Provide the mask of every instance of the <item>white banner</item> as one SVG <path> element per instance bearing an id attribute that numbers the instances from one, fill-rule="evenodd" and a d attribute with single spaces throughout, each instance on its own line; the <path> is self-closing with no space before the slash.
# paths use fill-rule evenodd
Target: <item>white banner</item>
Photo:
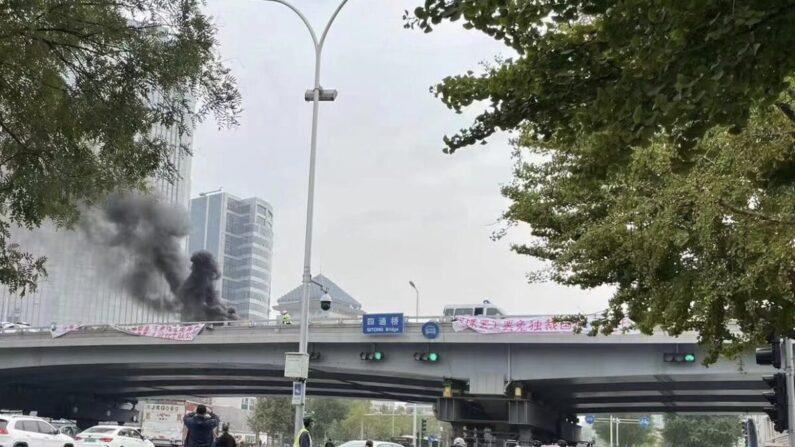
<path id="1" fill-rule="evenodd" d="M 514 333 L 573 333 L 577 327 L 571 322 L 555 322 L 555 315 L 542 316 L 514 318 L 497 318 L 477 316 L 467 317 L 456 317 L 452 324 L 453 329 L 458 332 L 470 329 L 483 334 Z M 615 333 L 640 333 L 632 329 L 633 323 L 625 318 Z M 583 328 L 582 332 L 587 333 L 590 329 L 590 325 Z"/>
<path id="2" fill-rule="evenodd" d="M 52 325 L 50 329 L 51 334 L 52 338 L 56 338 L 64 335 L 71 332 L 78 330 L 83 325 L 77 324 L 71 324 L 69 325 Z"/>
<path id="3" fill-rule="evenodd" d="M 201 331 L 205 325 L 201 324 L 182 325 L 176 324 L 142 324 L 144 325 L 128 326 L 114 325 L 113 328 L 131 335 L 152 337 L 159 338 L 182 341 L 192 341 Z"/>

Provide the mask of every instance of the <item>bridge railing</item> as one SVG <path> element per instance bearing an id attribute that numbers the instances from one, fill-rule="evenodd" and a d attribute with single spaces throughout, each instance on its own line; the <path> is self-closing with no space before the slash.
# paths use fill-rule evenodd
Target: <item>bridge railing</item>
<path id="1" fill-rule="evenodd" d="M 73 332 L 92 332 L 115 331 L 119 328 L 126 328 L 145 325 L 175 325 L 182 326 L 187 325 L 204 324 L 209 328 L 227 327 L 243 329 L 250 328 L 260 328 L 286 329 L 301 327 L 297 321 L 286 323 L 280 319 L 250 320 L 210 321 L 196 322 L 153 322 L 84 324 L 74 323 L 80 327 Z M 361 327 L 363 317 L 359 317 L 331 318 L 324 318 L 316 319 L 310 322 L 310 327 Z M 48 326 L 30 327 L 20 327 L 0 328 L 0 336 L 9 335 L 25 335 L 49 333 L 62 325 L 53 324 Z M 417 325 L 432 321 L 444 325 L 448 325 L 457 317 L 451 316 L 404 316 L 404 324 Z M 550 315 L 517 315 L 490 317 L 499 319 L 504 318 L 533 318 Z"/>
<path id="2" fill-rule="evenodd" d="M 301 327 L 297 322 L 286 323 L 279 319 L 268 319 L 266 320 L 240 320 L 218 321 L 184 322 L 164 322 L 154 323 L 150 322 L 128 323 L 93 324 L 83 324 L 75 323 L 74 325 L 80 327 L 73 330 L 77 332 L 98 332 L 115 331 L 119 328 L 127 328 L 146 325 L 170 325 L 185 326 L 199 324 L 203 324 L 210 328 L 228 327 L 235 328 L 272 328 L 284 329 Z M 62 325 L 53 324 L 48 326 L 39 326 L 33 327 L 19 326 L 4 328 L 0 328 L 0 336 L 7 335 L 28 335 L 49 333 Z M 361 327 L 362 317 L 355 318 L 322 318 L 310 322 L 310 327 Z M 406 324 L 422 324 L 429 321 L 434 321 L 442 324 L 451 322 L 453 317 L 432 316 L 420 317 L 411 317 L 405 316 L 404 320 Z"/>

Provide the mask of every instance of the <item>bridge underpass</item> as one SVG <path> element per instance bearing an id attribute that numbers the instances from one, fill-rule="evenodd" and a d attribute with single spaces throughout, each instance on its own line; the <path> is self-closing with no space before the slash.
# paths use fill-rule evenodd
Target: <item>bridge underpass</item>
<path id="1" fill-rule="evenodd" d="M 469 332 L 455 332 L 445 323 L 439 337 L 431 342 L 420 335 L 419 324 L 408 324 L 404 336 L 364 336 L 358 324 L 315 324 L 310 333 L 310 350 L 321 355 L 311 365 L 308 395 L 398 400 L 412 402 L 436 402 L 438 417 L 460 427 L 489 427 L 495 430 L 515 432 L 522 439 L 577 435 L 573 425 L 566 422 L 568 416 L 585 413 L 760 412 L 767 404 L 761 393 L 766 389 L 760 378 L 773 370 L 756 365 L 750 354 L 735 360 L 722 360 L 708 368 L 698 363 L 676 364 L 662 362 L 664 352 L 693 352 L 704 358 L 692 335 L 674 338 L 663 335 L 616 335 L 596 338 L 572 334 L 511 334 L 485 335 Z M 290 394 L 292 381 L 283 377 L 284 352 L 297 350 L 297 326 L 232 326 L 206 331 L 189 343 L 126 335 L 106 328 L 91 328 L 53 340 L 48 333 L 19 333 L 0 336 L 0 407 L 40 410 L 38 414 L 68 417 L 128 420 L 134 413 L 122 405 L 149 397 L 184 396 L 245 396 Z M 414 361 L 413 354 L 430 350 L 440 353 L 440 361 L 432 364 Z M 386 358 L 380 362 L 361 361 L 359 353 L 378 349 Z M 451 399 L 441 398 L 445 382 L 454 383 L 459 393 Z M 514 398 L 513 389 L 519 385 L 524 392 L 520 399 Z M 43 402 L 53 402 L 42 411 Z"/>

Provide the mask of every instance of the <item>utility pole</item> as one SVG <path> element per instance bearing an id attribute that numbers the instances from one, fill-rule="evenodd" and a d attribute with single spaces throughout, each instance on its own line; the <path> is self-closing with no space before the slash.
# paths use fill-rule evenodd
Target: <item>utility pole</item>
<path id="1" fill-rule="evenodd" d="M 787 336 L 784 340 L 784 353 L 785 371 L 787 383 L 786 389 L 787 391 L 788 425 L 788 429 L 789 447 L 795 447 L 795 437 L 792 432 L 795 431 L 795 385 L 793 371 L 793 346 L 792 339 Z"/>
<path id="2" fill-rule="evenodd" d="M 309 319 L 309 311 L 310 291 L 312 282 L 311 271 L 312 236 L 314 207 L 315 181 L 318 118 L 320 101 L 333 101 L 337 96 L 337 91 L 323 89 L 320 84 L 320 70 L 322 49 L 331 26 L 342 8 L 349 0 L 342 0 L 327 23 L 319 40 L 314 29 L 305 15 L 295 6 L 285 0 L 266 0 L 284 5 L 293 11 L 302 20 L 310 34 L 315 51 L 314 78 L 314 85 L 312 90 L 306 92 L 304 98 L 313 103 L 312 122 L 311 126 L 309 168 L 303 271 L 302 282 L 302 292 L 300 326 L 299 352 L 308 355 Z M 300 398 L 300 403 L 295 405 L 294 428 L 296 437 L 304 425 L 303 421 L 306 402 L 306 378 L 302 378 L 304 390 Z"/>

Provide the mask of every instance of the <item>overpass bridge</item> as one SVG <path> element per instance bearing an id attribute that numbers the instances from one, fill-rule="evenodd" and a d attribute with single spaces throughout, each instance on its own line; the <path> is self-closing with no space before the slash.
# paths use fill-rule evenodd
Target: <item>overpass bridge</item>
<path id="1" fill-rule="evenodd" d="M 442 331 L 435 340 L 424 339 L 420 331 L 424 319 L 407 321 L 404 334 L 397 336 L 363 335 L 360 320 L 317 322 L 310 327 L 309 349 L 320 356 L 311 362 L 307 393 L 311 396 L 335 396 L 436 403 L 437 417 L 461 426 L 517 429 L 525 439 L 544 433 L 574 439 L 574 424 L 567 424 L 567 416 L 586 413 L 759 412 L 768 404 L 761 394 L 766 388 L 760 377 L 773 372 L 770 367 L 757 366 L 751 352 L 734 359 L 722 359 L 708 368 L 699 363 L 664 363 L 663 353 L 694 352 L 698 360 L 705 357 L 693 333 L 680 336 L 624 334 L 594 337 L 570 333 L 530 334 L 526 333 L 484 334 L 469 331 L 455 332 L 449 322 L 438 318 Z M 106 326 L 93 326 L 53 339 L 47 329 L 28 329 L 0 335 L 0 408 L 38 409 L 39 414 L 88 419 L 129 419 L 134 413 L 123 405 L 146 397 L 291 394 L 291 380 L 283 377 L 284 353 L 297 350 L 299 325 L 279 325 L 274 322 L 236 323 L 205 330 L 190 342 L 127 335 Z M 414 352 L 439 352 L 439 361 L 434 363 L 415 361 Z M 377 350 L 384 353 L 383 361 L 362 361 L 359 353 Z M 456 389 L 454 397 L 442 398 L 445 383 Z"/>

